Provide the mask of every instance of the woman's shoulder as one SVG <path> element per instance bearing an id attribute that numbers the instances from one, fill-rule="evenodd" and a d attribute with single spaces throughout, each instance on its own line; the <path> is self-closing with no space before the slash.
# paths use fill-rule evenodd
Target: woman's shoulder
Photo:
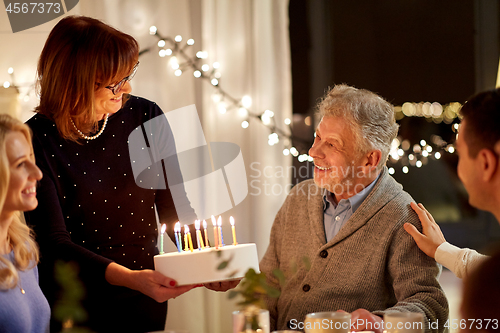
<path id="1" fill-rule="evenodd" d="M 55 123 L 45 115 L 39 113 L 35 113 L 34 115 L 25 122 L 33 131 L 41 129 L 44 129 L 52 127 L 56 127 Z"/>

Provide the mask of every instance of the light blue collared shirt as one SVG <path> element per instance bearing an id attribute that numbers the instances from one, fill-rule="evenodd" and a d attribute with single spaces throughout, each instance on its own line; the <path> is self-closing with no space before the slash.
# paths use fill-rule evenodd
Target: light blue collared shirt
<path id="1" fill-rule="evenodd" d="M 327 243 L 339 232 L 342 227 L 359 207 L 372 190 L 380 176 L 380 173 L 377 178 L 361 191 L 348 199 L 343 199 L 337 204 L 335 203 L 334 196 L 331 192 L 327 191 L 323 197 L 324 207 L 324 226 Z"/>

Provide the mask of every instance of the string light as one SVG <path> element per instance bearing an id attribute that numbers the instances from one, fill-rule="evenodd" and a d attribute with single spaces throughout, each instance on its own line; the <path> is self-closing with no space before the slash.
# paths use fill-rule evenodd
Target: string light
<path id="1" fill-rule="evenodd" d="M 287 125 L 285 130 L 278 127 L 274 119 L 274 112 L 269 110 L 259 113 L 255 113 L 250 110 L 253 104 L 250 96 L 246 95 L 239 99 L 233 97 L 223 90 L 220 85 L 221 73 L 217 70 L 222 66 L 218 61 L 212 62 L 212 67 L 207 63 L 208 53 L 201 50 L 196 52 L 194 57 L 188 56 L 185 49 L 195 44 L 194 39 L 189 39 L 182 45 L 183 38 L 180 34 L 172 38 L 161 36 L 156 27 L 152 26 L 149 33 L 158 37 L 159 57 L 170 57 L 169 64 L 176 76 L 180 76 L 186 69 L 192 68 L 194 77 L 207 80 L 217 91 L 211 96 L 221 115 L 231 110 L 238 110 L 238 114 L 244 119 L 241 123 L 241 128 L 249 128 L 248 118 L 256 118 L 265 126 L 269 128 L 270 132 L 268 139 L 269 145 L 277 145 L 281 140 L 284 147 L 283 152 L 285 156 L 291 155 L 298 158 L 300 162 L 310 161 L 314 159 L 304 152 L 309 148 L 310 142 L 293 136 L 289 127 L 292 122 L 290 118 L 285 118 L 282 124 Z M 427 163 L 427 158 L 441 159 L 442 154 L 439 150 L 454 154 L 454 147 L 436 136 L 431 145 L 424 140 L 412 146 L 409 140 L 402 140 L 396 139 L 391 145 L 389 156 L 389 163 L 403 163 L 402 170 L 405 174 L 409 172 L 409 165 L 421 167 Z M 436 102 L 432 103 L 428 102 L 414 103 L 408 102 L 395 107 L 395 116 L 397 121 L 405 117 L 424 117 L 437 123 L 444 122 L 452 125 L 453 132 L 458 130 L 458 124 L 452 124 L 457 117 L 461 105 L 457 103 L 451 103 L 444 106 Z M 291 146 L 293 138 L 294 143 L 303 144 L 302 153 L 295 147 Z M 307 126 L 312 126 L 312 117 L 308 116 L 303 120 Z M 392 174 L 396 172 L 396 168 L 390 166 L 389 170 Z M 146 48 L 141 54 L 151 50 Z M 164 49 L 168 44 L 170 48 Z M 201 60 L 206 63 L 200 64 Z"/>

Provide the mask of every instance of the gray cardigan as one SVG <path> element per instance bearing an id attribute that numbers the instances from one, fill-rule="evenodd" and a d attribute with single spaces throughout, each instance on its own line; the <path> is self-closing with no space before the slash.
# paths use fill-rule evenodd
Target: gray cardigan
<path id="1" fill-rule="evenodd" d="M 403 223 L 410 222 L 422 230 L 417 216 L 410 207 L 411 197 L 388 173 L 385 167 L 371 192 L 334 238 L 326 243 L 323 219 L 323 190 L 314 184 L 313 179 L 302 182 L 292 189 L 276 217 L 271 231 L 270 244 L 260 264 L 260 269 L 266 274 L 268 283 L 279 288 L 277 280 L 271 272 L 277 267 L 285 273 L 286 283 L 278 299 L 266 298 L 271 320 L 271 330 L 280 329 L 304 321 L 306 314 L 314 312 L 343 310 L 351 312 L 359 308 L 364 308 L 378 315 L 393 311 L 402 312 L 422 312 L 426 322 L 440 327 L 429 331 L 441 332 L 448 315 L 448 302 L 438 280 L 440 269 L 434 260 L 420 251 L 411 237 L 403 230 Z M 308 271 L 302 257 L 309 258 L 311 266 Z"/>

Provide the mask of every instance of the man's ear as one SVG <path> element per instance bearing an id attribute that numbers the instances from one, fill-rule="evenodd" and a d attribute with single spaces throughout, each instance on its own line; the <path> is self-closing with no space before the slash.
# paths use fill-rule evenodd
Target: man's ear
<path id="1" fill-rule="evenodd" d="M 498 155 L 489 149 L 483 148 L 485 149 L 480 150 L 476 159 L 479 164 L 480 169 L 482 172 L 482 178 L 485 182 L 489 181 L 493 178 L 496 173 L 500 172 L 499 168 L 499 164 Z M 497 148 L 495 145 L 495 149 Z"/>
<path id="2" fill-rule="evenodd" d="M 365 171 L 367 173 L 371 170 L 372 170 L 376 169 L 381 161 L 382 154 L 380 150 L 377 149 L 369 152 L 366 154 L 362 164 L 362 168 L 366 168 Z"/>

